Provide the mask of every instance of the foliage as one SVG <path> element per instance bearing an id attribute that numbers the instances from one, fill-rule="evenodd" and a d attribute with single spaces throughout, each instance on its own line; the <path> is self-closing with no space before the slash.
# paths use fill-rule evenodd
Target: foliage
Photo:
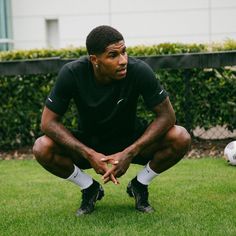
<path id="1" fill-rule="evenodd" d="M 190 77 L 186 80 L 186 71 L 176 70 L 162 70 L 156 71 L 157 75 L 169 93 L 177 116 L 178 123 L 186 126 L 191 129 L 198 126 L 208 128 L 217 125 L 225 125 L 231 130 L 236 127 L 236 119 L 234 115 L 236 112 L 236 76 L 234 68 L 220 68 L 217 70 L 204 70 L 196 69 L 188 71 Z M 56 78 L 56 74 L 46 74 L 48 75 L 26 76 L 0 76 L 0 150 L 11 149 L 33 144 L 34 140 L 40 135 L 40 118 L 44 102 Z M 70 58 L 76 58 L 86 54 L 86 48 L 66 48 L 68 49 L 53 50 L 39 49 L 24 51 L 0 52 L 0 61 L 31 59 L 55 57 Z M 134 56 L 141 56 L 183 53 L 208 51 L 208 45 L 201 45 L 174 44 L 164 43 L 159 45 L 131 47 L 127 49 L 129 55 Z M 74 116 L 76 108 L 72 106 L 64 120 L 67 127 L 75 128 L 77 122 Z M 139 114 L 149 120 L 153 119 L 153 114 L 146 111 L 141 99 L 138 108 Z M 221 50 L 226 50 L 235 49 L 236 42 L 230 40 L 221 45 Z M 220 46 L 218 45 L 215 49 L 220 50 Z"/>
<path id="2" fill-rule="evenodd" d="M 203 51 L 206 51 L 206 46 L 201 44 L 200 45 L 194 44 L 187 44 L 189 45 L 178 43 L 174 44 L 168 43 L 162 43 L 162 44 L 150 46 L 151 47 L 145 46 L 139 46 L 131 47 L 127 49 L 128 54 L 134 56 L 138 56 L 142 55 L 142 56 L 161 55 L 171 54 L 186 53 L 191 53 Z"/>
<path id="3" fill-rule="evenodd" d="M 213 43 L 211 46 L 212 50 L 215 51 L 223 51 L 236 50 L 236 40 L 230 39 L 225 40 L 223 43 Z"/>
<path id="4" fill-rule="evenodd" d="M 53 80 L 50 80 L 53 78 L 52 75 L 44 75 L 40 76 L 27 76 L 5 77 L 0 78 L 0 85 L 1 89 L 0 98 L 1 103 L 0 110 L 0 124 L 1 122 L 0 130 L 0 134 L 1 146 L 5 149 L 9 149 L 13 147 L 18 147 L 27 145 L 31 143 L 40 132 L 40 116 L 44 102 L 46 98 L 46 94 L 49 93 Z"/>
<path id="5" fill-rule="evenodd" d="M 53 49 L 42 49 L 22 50 L 16 50 L 10 51 L 0 52 L 0 61 L 6 61 L 28 59 L 48 58 L 56 57 L 65 58 L 77 58 L 87 53 L 85 48 L 83 47 L 79 48 L 75 48 L 57 49 L 59 50 Z"/>
<path id="6" fill-rule="evenodd" d="M 170 71 L 164 70 L 158 73 L 159 77 L 169 93 L 173 105 L 177 115 L 177 119 L 178 123 L 185 125 L 191 130 L 199 126 L 208 129 L 217 125 L 221 126 L 226 125 L 230 131 L 236 128 L 236 120 L 234 115 L 236 111 L 236 99 L 235 95 L 236 89 L 236 72 L 231 68 L 220 68 L 218 69 L 195 69 L 183 71 L 179 70 L 174 70 Z"/>

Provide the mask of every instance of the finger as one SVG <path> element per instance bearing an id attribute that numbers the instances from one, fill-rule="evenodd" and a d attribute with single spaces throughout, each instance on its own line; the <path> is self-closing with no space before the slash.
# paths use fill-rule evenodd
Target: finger
<path id="1" fill-rule="evenodd" d="M 106 162 L 110 159 L 108 158 L 101 158 L 101 161 Z"/>
<path id="2" fill-rule="evenodd" d="M 101 161 L 106 162 L 108 162 L 110 164 L 116 165 L 120 162 L 117 160 L 115 160 L 111 157 L 107 157 L 105 158 L 101 158 Z"/>
<path id="3" fill-rule="evenodd" d="M 111 175 L 103 180 L 105 185 L 107 183 L 110 181 L 112 181 L 115 185 L 119 184 L 119 181 L 115 178 L 113 174 L 111 174 Z"/>
<path id="4" fill-rule="evenodd" d="M 110 160 L 105 161 L 109 164 L 114 165 L 116 165 L 120 162 L 117 160 L 110 159 Z"/>
<path id="5" fill-rule="evenodd" d="M 110 162 L 111 164 L 116 165 L 120 162 L 117 160 L 112 160 L 114 161 Z"/>
<path id="6" fill-rule="evenodd" d="M 106 171 L 106 172 L 102 177 L 103 180 L 107 178 L 108 176 L 109 178 L 113 171 L 113 168 L 110 169 Z"/>
<path id="7" fill-rule="evenodd" d="M 119 182 L 117 178 L 116 179 L 112 173 L 110 176 L 110 177 L 113 183 L 117 185 L 118 183 L 119 185 Z"/>
<path id="8" fill-rule="evenodd" d="M 115 179 L 113 172 L 114 168 L 113 166 L 111 169 L 108 169 L 108 167 L 105 173 L 102 177 L 102 179 L 104 182 L 105 183 L 109 181 L 110 179 L 113 183 L 117 183 L 116 177 Z"/>
<path id="9" fill-rule="evenodd" d="M 111 181 L 110 177 L 106 177 L 108 178 L 103 179 L 103 183 L 105 184 L 109 182 L 110 181 Z"/>

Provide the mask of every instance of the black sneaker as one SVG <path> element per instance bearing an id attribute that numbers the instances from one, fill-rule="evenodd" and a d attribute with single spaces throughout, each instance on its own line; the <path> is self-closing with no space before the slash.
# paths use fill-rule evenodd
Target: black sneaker
<path id="1" fill-rule="evenodd" d="M 128 193 L 130 197 L 134 197 L 135 199 L 135 208 L 140 211 L 146 213 L 150 213 L 154 211 L 154 210 L 150 205 L 148 201 L 148 186 L 146 185 L 144 185 L 137 181 L 137 177 L 136 177 L 131 181 L 130 181 L 127 187 L 127 193 Z"/>
<path id="2" fill-rule="evenodd" d="M 81 190 L 82 194 L 82 202 L 80 208 L 77 210 L 76 215 L 77 216 L 81 216 L 87 214 L 89 214 L 94 211 L 95 204 L 97 200 L 101 200 L 102 199 L 104 195 L 104 191 L 102 187 L 97 181 L 93 180 L 93 184 L 89 187 L 85 189 Z"/>

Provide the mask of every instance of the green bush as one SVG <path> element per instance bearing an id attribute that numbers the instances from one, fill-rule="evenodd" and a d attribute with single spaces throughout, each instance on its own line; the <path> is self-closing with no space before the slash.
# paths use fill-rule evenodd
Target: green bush
<path id="1" fill-rule="evenodd" d="M 217 69 L 207 69 L 203 70 L 199 69 L 193 69 L 188 71 L 189 81 L 184 80 L 186 71 L 177 70 L 167 71 L 162 71 L 158 73 L 161 80 L 170 94 L 170 98 L 172 102 L 177 115 L 177 119 L 179 123 L 185 125 L 187 121 L 190 123 L 188 128 L 192 130 L 199 126 L 208 129 L 217 125 L 221 126 L 226 125 L 230 131 L 236 128 L 236 121 L 235 117 L 236 111 L 236 71 L 232 70 L 232 68 L 221 68 Z"/>
<path id="2" fill-rule="evenodd" d="M 27 76 L 5 77 L 0 77 L 0 84 L 1 90 L 0 99 L 1 103 L 0 110 L 0 144 L 1 148 L 8 149 L 22 146 L 31 144 L 32 142 L 39 133 L 40 116 L 44 102 L 46 98 L 46 94 L 49 92 L 52 85 L 52 75 L 43 75 L 41 76 Z"/>
<path id="3" fill-rule="evenodd" d="M 209 70 L 194 69 L 188 71 L 190 78 L 187 82 L 188 88 L 184 79 L 186 71 L 180 70 L 160 70 L 156 71 L 157 75 L 169 93 L 177 116 L 178 123 L 185 125 L 187 118 L 189 128 L 193 129 L 198 126 L 208 128 L 217 125 L 227 125 L 229 129 L 233 130 L 236 126 L 235 113 L 236 115 L 236 80 L 235 71 L 231 68 L 220 68 L 216 70 Z M 0 150 L 12 149 L 33 144 L 34 140 L 41 134 L 40 127 L 40 119 L 45 100 L 56 78 L 56 74 L 46 74 L 48 75 L 20 76 L 0 76 Z M 54 57 L 69 58 L 77 58 L 86 54 L 86 48 L 68 48 L 70 49 L 50 50 L 38 50 L 20 51 L 0 52 L 0 61 L 31 59 Z M 127 49 L 129 56 L 141 56 L 182 53 L 197 52 L 208 51 L 209 45 L 202 45 L 170 44 L 169 43 L 151 46 L 144 46 L 130 47 Z M 73 105 L 64 119 L 66 127 L 75 128 L 77 122 L 74 116 L 75 108 Z M 236 49 L 236 43 L 233 41 L 228 41 L 221 45 L 214 45 L 213 49 L 219 51 Z M 153 114 L 145 111 L 141 98 L 138 108 L 139 114 L 149 120 L 153 119 Z"/>

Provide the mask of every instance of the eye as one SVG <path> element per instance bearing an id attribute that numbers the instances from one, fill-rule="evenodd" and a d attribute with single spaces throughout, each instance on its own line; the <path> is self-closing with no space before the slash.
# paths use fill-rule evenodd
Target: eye
<path id="1" fill-rule="evenodd" d="M 114 58 L 118 55 L 115 53 L 110 53 L 109 56 L 110 58 Z"/>
<path id="2" fill-rule="evenodd" d="M 125 47 L 122 51 L 122 55 L 126 55 L 126 49 Z"/>

